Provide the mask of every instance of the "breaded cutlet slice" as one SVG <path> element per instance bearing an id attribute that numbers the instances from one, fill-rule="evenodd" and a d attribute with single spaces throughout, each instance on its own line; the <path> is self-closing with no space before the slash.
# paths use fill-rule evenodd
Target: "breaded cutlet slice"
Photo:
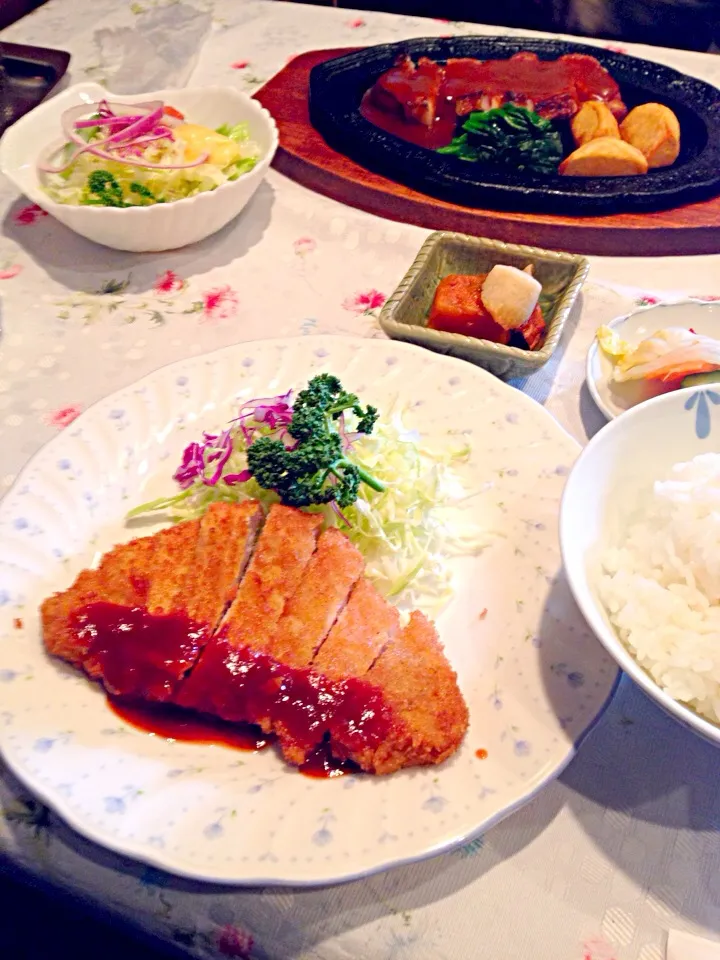
<path id="1" fill-rule="evenodd" d="M 232 505 L 214 504 L 200 520 L 187 521 L 118 547 L 105 556 L 97 571 L 84 571 L 70 590 L 47 601 L 43 608 L 43 624 L 47 649 L 84 668 L 92 678 L 102 680 L 110 694 L 155 700 L 167 700 L 197 661 L 208 639 L 231 601 L 249 559 L 263 512 L 256 501 Z"/>
<path id="2" fill-rule="evenodd" d="M 232 603 L 221 625 L 223 632 L 232 647 L 249 646 L 256 652 L 272 654 L 272 640 L 286 604 L 295 592 L 316 548 L 322 517 L 278 504 L 271 507 L 249 564 Z"/>
<path id="3" fill-rule="evenodd" d="M 223 615 L 235 597 L 239 583 L 245 572 L 251 557 L 264 515 L 258 500 L 249 500 L 238 504 L 219 502 L 211 505 L 200 521 L 200 531 L 193 565 L 188 574 L 184 589 L 186 595 L 185 609 L 191 620 L 208 626 L 208 637 L 215 630 Z"/>
<path id="4" fill-rule="evenodd" d="M 364 561 L 360 552 L 341 531 L 330 527 L 319 536 L 316 549 L 304 571 L 298 587 L 286 603 L 283 614 L 269 643 L 268 650 L 275 659 L 293 668 L 301 668 L 309 666 L 346 604 L 351 590 L 363 573 Z"/>
<path id="5" fill-rule="evenodd" d="M 333 527 L 320 534 L 316 550 L 306 567 L 297 589 L 286 604 L 284 612 L 268 645 L 268 653 L 279 663 L 293 671 L 304 671 L 311 666 L 314 655 L 325 639 L 347 601 L 351 589 L 363 572 L 364 562 L 362 555 L 343 533 Z M 322 738 L 324 730 L 320 729 L 317 739 L 313 739 L 312 707 L 308 702 L 307 707 L 309 724 L 306 737 L 304 730 L 302 738 L 292 732 L 283 721 L 282 716 L 260 717 L 259 722 L 266 730 L 271 727 L 278 736 L 283 753 L 290 762 L 301 764 L 307 754 Z M 284 682 L 288 695 L 292 695 L 294 674 L 290 672 Z"/>
<path id="6" fill-rule="evenodd" d="M 277 504 L 272 506 L 256 543 L 254 552 L 228 611 L 208 643 L 198 663 L 180 687 L 175 698 L 175 703 L 230 720 L 269 724 L 264 708 L 260 715 L 249 709 L 246 694 L 248 686 L 247 664 L 272 658 L 272 639 L 287 602 L 294 593 L 315 550 L 322 517 Z"/>
<path id="7" fill-rule="evenodd" d="M 363 677 L 367 672 L 390 640 L 396 635 L 399 627 L 399 615 L 397 609 L 384 599 L 370 581 L 362 577 L 354 586 L 348 602 L 333 626 L 327 638 L 317 653 L 312 664 L 312 670 L 334 680 L 350 677 Z"/>
<path id="8" fill-rule="evenodd" d="M 200 521 L 188 521 L 153 535 L 156 545 L 147 606 L 141 611 L 118 607 L 89 610 L 89 617 L 98 617 L 101 627 L 85 661 L 85 669 L 94 668 L 94 674 L 101 677 L 106 688 L 113 695 L 159 701 L 171 700 L 189 672 L 193 669 L 231 599 L 250 556 L 262 515 L 259 503 L 235 504 L 218 504 L 211 507 Z"/>
<path id="9" fill-rule="evenodd" d="M 317 715 L 310 718 L 314 721 L 308 732 L 314 736 L 303 739 L 290 736 L 282 723 L 276 719 L 272 726 L 279 736 L 281 748 L 286 759 L 297 765 L 302 764 L 313 750 L 336 725 L 335 711 L 339 709 L 341 715 L 345 716 L 345 697 L 349 689 L 348 680 L 353 688 L 351 695 L 355 703 L 349 713 L 372 710 L 378 699 L 376 692 L 366 690 L 362 682 L 353 685 L 353 680 L 363 677 L 399 629 L 399 612 L 383 598 L 369 581 L 362 576 L 354 586 L 348 600 L 311 664 L 312 677 L 310 684 L 319 684 L 325 692 L 319 699 Z M 364 699 L 364 692 L 369 692 L 373 702 Z"/>
<path id="10" fill-rule="evenodd" d="M 195 561 L 195 555 L 201 524 L 199 520 L 192 520 L 183 522 L 154 534 L 155 547 L 152 565 L 152 575 L 150 579 L 145 607 L 150 615 L 158 615 L 183 612 L 185 608 L 186 592 L 185 588 L 188 574 L 193 568 Z"/>
<path id="11" fill-rule="evenodd" d="M 464 737 L 468 724 L 468 710 L 458 686 L 456 675 L 447 661 L 433 624 L 421 613 L 414 611 L 404 629 L 388 644 L 363 679 L 381 693 L 385 705 L 391 712 L 390 730 L 379 744 L 345 752 L 341 742 L 336 742 L 334 732 L 331 747 L 336 755 L 351 758 L 369 773 L 386 774 L 408 766 L 438 764 L 455 752 Z"/>
<path id="12" fill-rule="evenodd" d="M 82 666 L 93 638 L 89 632 L 79 630 L 74 616 L 87 605 L 96 602 L 107 602 L 129 607 L 145 604 L 155 545 L 152 537 L 136 539 L 116 547 L 103 556 L 98 569 L 84 569 L 68 589 L 48 597 L 41 605 L 41 619 L 44 643 L 48 652 L 78 667 Z"/>
<path id="13" fill-rule="evenodd" d="M 113 613 L 108 607 L 115 607 L 116 627 L 107 638 L 100 636 L 101 631 L 93 620 L 98 610 L 87 604 L 70 619 L 80 626 L 79 634 L 92 637 L 82 665 L 89 677 L 102 681 L 109 693 L 127 696 L 146 696 L 150 699 L 163 699 L 168 696 L 177 677 L 183 676 L 195 661 L 197 645 L 203 634 L 187 629 L 183 619 L 166 620 L 162 642 L 153 646 L 147 633 L 145 613 L 155 616 L 184 613 L 179 597 L 187 570 L 193 562 L 200 525 L 199 520 L 189 520 L 130 542 L 130 550 L 119 552 L 119 562 L 107 563 L 108 557 L 104 558 L 97 571 L 103 576 L 98 603 L 104 604 L 103 613 L 112 623 Z M 124 575 L 135 584 L 137 595 L 131 603 L 122 603 L 119 597 L 119 582 Z M 150 660 L 157 661 L 150 680 L 145 667 Z M 125 656 L 106 656 L 109 646 L 119 653 L 121 648 Z M 134 611 L 143 610 L 142 627 Z"/>

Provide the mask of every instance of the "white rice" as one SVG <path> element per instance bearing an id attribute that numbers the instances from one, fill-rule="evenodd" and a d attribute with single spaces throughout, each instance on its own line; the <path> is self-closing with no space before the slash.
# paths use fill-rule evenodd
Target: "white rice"
<path id="1" fill-rule="evenodd" d="M 667 477 L 655 483 L 626 532 L 625 539 L 616 548 L 608 549 L 601 558 L 600 597 L 618 634 L 642 666 L 671 697 L 684 702 L 714 722 L 720 721 L 720 454 L 708 453 L 674 466 Z"/>

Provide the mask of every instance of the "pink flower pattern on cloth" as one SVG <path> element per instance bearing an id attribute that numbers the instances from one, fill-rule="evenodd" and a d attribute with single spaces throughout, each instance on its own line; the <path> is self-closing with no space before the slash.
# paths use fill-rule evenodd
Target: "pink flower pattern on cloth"
<path id="1" fill-rule="evenodd" d="M 61 429 L 66 427 L 76 419 L 82 411 L 82 405 L 75 403 L 56 409 L 46 416 L 46 421 L 49 425 L 57 427 Z"/>
<path id="2" fill-rule="evenodd" d="M 385 302 L 386 298 L 385 294 L 373 288 L 365 291 L 360 291 L 346 298 L 343 301 L 342 305 L 345 310 L 359 314 L 368 315 L 382 307 Z"/>
<path id="3" fill-rule="evenodd" d="M 239 304 L 238 294 L 227 284 L 207 291 L 202 295 L 203 319 L 209 321 L 228 319 L 236 315 Z"/>
<path id="4" fill-rule="evenodd" d="M 614 948 L 602 937 L 594 937 L 584 942 L 583 949 L 582 960 L 615 960 L 616 952 Z"/>
<path id="5" fill-rule="evenodd" d="M 299 256 L 305 256 L 315 251 L 317 247 L 317 243 L 316 240 L 308 236 L 303 236 L 296 239 L 293 243 L 293 249 L 295 254 Z"/>
<path id="6" fill-rule="evenodd" d="M 16 224 L 21 225 L 28 225 L 33 224 L 38 220 L 48 215 L 46 211 L 36 204 L 31 204 L 23 207 L 13 215 L 13 219 Z"/>
<path id="7" fill-rule="evenodd" d="M 167 270 L 158 276 L 153 286 L 153 291 L 157 294 L 165 294 L 178 292 L 184 289 L 186 285 L 185 281 L 181 278 L 172 270 Z"/>
<path id="8" fill-rule="evenodd" d="M 227 923 L 219 932 L 216 941 L 217 950 L 222 956 L 239 960 L 251 960 L 254 943 L 254 938 L 247 931 Z"/>

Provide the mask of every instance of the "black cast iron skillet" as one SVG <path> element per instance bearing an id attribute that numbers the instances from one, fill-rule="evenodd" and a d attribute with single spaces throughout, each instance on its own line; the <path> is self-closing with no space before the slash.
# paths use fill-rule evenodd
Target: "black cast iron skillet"
<path id="1" fill-rule="evenodd" d="M 720 89 L 656 63 L 590 46 L 562 41 L 499 37 L 464 37 L 447 39 L 426 38 L 376 46 L 331 60 L 312 68 L 310 79 L 310 120 L 331 147 L 373 171 L 426 194 L 469 207 L 490 207 L 558 214 L 595 215 L 663 209 L 709 198 L 720 193 Z M 543 60 L 552 60 L 563 54 L 575 52 L 591 54 L 613 75 L 628 108 L 647 102 L 660 102 L 674 110 L 681 127 L 681 153 L 674 165 L 634 177 L 601 178 L 562 177 L 491 168 L 416 146 L 384 131 L 364 119 L 358 110 L 363 95 L 381 74 L 391 67 L 401 52 L 415 58 L 424 55 L 440 61 L 456 57 L 502 59 L 524 50 L 535 52 Z"/>
<path id="2" fill-rule="evenodd" d="M 52 49 L 2 42 L 0 46 L 0 134 L 22 116 L 40 103 L 58 84 L 66 72 L 70 61 L 70 53 Z"/>

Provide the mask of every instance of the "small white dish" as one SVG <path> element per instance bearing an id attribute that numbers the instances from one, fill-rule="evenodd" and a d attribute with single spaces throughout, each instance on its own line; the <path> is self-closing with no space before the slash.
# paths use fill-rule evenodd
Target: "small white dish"
<path id="1" fill-rule="evenodd" d="M 615 319 L 607 325 L 617 331 L 621 337 L 634 345 L 660 329 L 673 326 L 691 328 L 700 334 L 720 339 L 720 302 L 689 300 L 652 305 Z M 587 353 L 586 368 L 586 381 L 593 400 L 604 415 L 611 420 L 633 407 L 667 391 L 662 385 L 643 382 L 617 384 L 612 381 L 613 368 L 610 359 L 602 352 L 595 337 Z"/>
<path id="2" fill-rule="evenodd" d="M 389 340 L 314 336 L 243 343 L 162 368 L 91 407 L 33 458 L 0 506 L 0 748 L 9 768 L 81 833 L 113 850 L 192 878 L 239 884 L 316 884 L 340 881 L 442 852 L 469 839 L 521 806 L 566 766 L 613 690 L 619 671 L 582 620 L 561 572 L 556 520 L 565 477 L 580 448 L 538 403 L 474 365 Z M 340 374 L 346 387 L 384 411 L 397 401 L 429 447 L 441 450 L 461 436 L 471 447 L 465 478 L 473 494 L 464 503 L 467 523 L 500 533 L 480 556 L 454 560 L 455 595 L 436 623 L 470 710 L 470 730 L 458 753 L 443 765 L 398 772 L 392 776 L 309 779 L 283 763 L 273 749 L 250 755 L 223 746 L 167 740 L 140 732 L 116 716 L 98 687 L 43 653 L 37 605 L 46 594 L 65 587 L 100 552 L 139 533 L 123 521 L 130 506 L 173 490 L 172 471 L 188 440 L 235 417 L 238 401 L 301 385 L 321 370 Z"/>
<path id="3" fill-rule="evenodd" d="M 68 89 L 32 110 L 6 131 L 0 143 L 0 169 L 25 196 L 81 236 L 111 248 L 135 252 L 154 252 L 180 248 L 204 239 L 224 227 L 243 210 L 264 178 L 278 146 L 278 132 L 273 118 L 258 102 L 230 87 L 210 87 L 162 90 L 139 95 L 116 95 L 93 83 L 82 83 Z M 216 128 L 222 124 L 248 122 L 252 139 L 260 146 L 261 156 L 256 166 L 246 174 L 211 191 L 170 203 L 122 209 L 61 204 L 51 199 L 42 187 L 37 165 L 38 158 L 53 142 L 62 145 L 60 119 L 65 110 L 78 105 L 95 103 L 102 99 L 124 103 L 159 99 L 179 109 L 190 121 Z"/>
<path id="4" fill-rule="evenodd" d="M 583 450 L 571 471 L 562 497 L 560 513 L 560 541 L 564 567 L 572 592 L 588 624 L 621 669 L 667 712 L 713 743 L 720 745 L 720 728 L 668 694 L 640 665 L 618 636 L 597 593 L 596 585 L 600 572 L 600 557 L 605 550 L 619 543 L 630 516 L 654 481 L 668 473 L 674 464 L 687 461 L 702 453 L 720 450 L 720 392 L 710 387 L 698 386 L 671 392 L 643 403 L 614 420 L 598 433 Z"/>

